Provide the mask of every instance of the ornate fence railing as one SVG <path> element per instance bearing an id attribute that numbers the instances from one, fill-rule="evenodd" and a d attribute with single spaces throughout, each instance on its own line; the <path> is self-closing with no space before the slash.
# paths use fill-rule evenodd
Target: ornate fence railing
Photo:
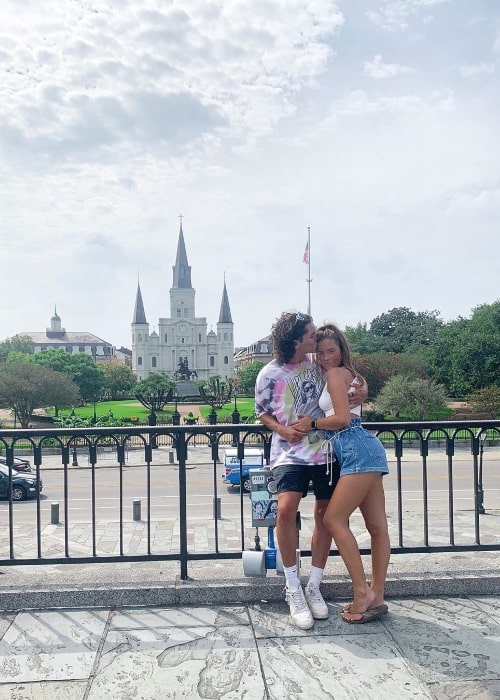
<path id="1" fill-rule="evenodd" d="M 0 430 L 0 455 L 7 462 L 0 475 L 0 543 L 0 566 L 162 560 L 179 562 L 182 580 L 187 578 L 189 561 L 241 558 L 241 551 L 254 547 L 257 533 L 252 529 L 249 500 L 242 490 L 229 496 L 221 478 L 223 450 L 230 446 L 236 449 L 241 471 L 247 448 L 259 446 L 267 463 L 270 453 L 271 433 L 258 424 L 55 429 Z M 385 478 L 393 554 L 500 549 L 500 420 L 370 423 L 364 425 L 379 436 L 386 447 L 392 473 Z M 13 488 L 24 477 L 13 471 L 14 458 L 24 456 L 32 462 L 31 476 L 44 481 L 44 489 L 29 500 L 17 501 L 20 491 Z M 221 518 L 221 493 L 228 516 Z M 310 550 L 303 549 L 304 556 L 310 556 Z"/>

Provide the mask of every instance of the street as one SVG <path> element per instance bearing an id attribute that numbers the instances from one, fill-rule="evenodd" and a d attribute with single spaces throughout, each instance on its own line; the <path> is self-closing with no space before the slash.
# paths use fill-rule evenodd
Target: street
<path id="1" fill-rule="evenodd" d="M 192 463 L 188 459 L 187 480 L 187 503 L 188 517 L 213 518 L 215 487 L 220 501 L 220 514 L 225 518 L 238 518 L 240 510 L 239 489 L 226 487 L 221 478 L 224 465 L 210 463 L 208 449 L 196 448 L 191 451 Z M 152 463 L 150 473 L 151 519 L 177 518 L 178 512 L 178 466 L 163 459 L 164 463 Z M 68 519 L 75 522 L 87 522 L 92 520 L 92 471 L 81 457 L 80 466 L 67 468 Z M 95 470 L 95 520 L 118 520 L 120 516 L 120 470 L 117 465 L 103 466 L 102 461 Z M 121 489 L 123 518 L 131 518 L 133 500 L 141 500 L 143 519 L 147 512 L 147 467 L 139 462 L 141 456 L 138 450 L 121 471 L 122 479 Z M 423 505 L 422 459 L 416 448 L 406 449 L 402 461 L 402 494 L 403 510 L 421 513 Z M 456 450 L 453 460 L 453 493 L 454 509 L 458 511 L 474 510 L 472 456 L 465 446 Z M 427 461 L 429 509 L 446 513 L 448 509 L 448 465 L 446 456 L 440 450 L 430 453 Z M 42 522 L 50 522 L 52 502 L 60 503 L 61 518 L 64 506 L 64 471 L 56 457 L 45 459 L 42 465 L 43 493 L 41 499 Z M 500 510 L 500 449 L 496 447 L 485 448 L 483 463 L 484 506 L 490 510 Z M 397 471 L 395 458 L 388 452 L 390 473 L 384 480 L 388 513 L 397 513 Z M 33 523 L 36 510 L 36 500 L 14 503 L 15 524 Z M 305 515 L 312 515 L 314 499 L 311 493 L 301 504 L 301 512 Z M 8 501 L 0 501 L 0 522 L 5 525 L 8 514 Z M 246 505 L 249 499 L 244 494 L 243 501 Z M 155 451 L 154 462 L 158 461 Z"/>

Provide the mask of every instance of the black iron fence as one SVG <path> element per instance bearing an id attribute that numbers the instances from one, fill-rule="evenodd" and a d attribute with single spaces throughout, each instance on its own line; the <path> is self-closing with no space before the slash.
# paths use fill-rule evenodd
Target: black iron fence
<path id="1" fill-rule="evenodd" d="M 251 525 L 249 500 L 242 489 L 227 502 L 229 517 L 221 518 L 221 494 L 228 491 L 221 478 L 223 451 L 230 446 L 235 450 L 241 473 L 248 448 L 261 447 L 266 464 L 270 456 L 271 434 L 258 424 L 11 430 L 0 430 L 0 454 L 6 464 L 0 474 L 0 494 L 5 496 L 0 505 L 0 566 L 123 562 L 164 560 L 179 562 L 181 578 L 187 579 L 190 560 L 240 559 L 242 550 L 254 547 L 260 536 Z M 470 421 L 368 423 L 364 426 L 378 435 L 385 444 L 392 472 L 385 479 L 393 554 L 500 549 L 500 420 Z M 201 488 L 214 506 L 208 517 L 191 495 Z M 32 462 L 31 473 L 15 472 L 14 461 L 21 456 Z M 134 502 L 130 516 L 131 484 L 142 493 Z M 32 495 L 23 490 L 23 478 L 35 485 Z M 50 491 L 57 482 L 58 502 Z M 31 495 L 33 499 L 20 502 L 18 498 Z M 45 482 L 41 493 L 36 483 Z M 310 556 L 310 550 L 303 549 L 304 556 Z M 105 505 L 111 499 L 114 507 Z"/>

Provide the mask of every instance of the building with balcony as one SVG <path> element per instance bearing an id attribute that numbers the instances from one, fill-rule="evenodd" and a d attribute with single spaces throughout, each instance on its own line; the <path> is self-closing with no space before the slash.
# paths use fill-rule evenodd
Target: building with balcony
<path id="1" fill-rule="evenodd" d="M 273 359 L 273 349 L 270 335 L 269 335 L 255 342 L 247 347 L 239 348 L 235 354 L 234 361 L 234 366 L 236 371 L 243 369 L 253 362 L 256 361 L 267 363 Z"/>

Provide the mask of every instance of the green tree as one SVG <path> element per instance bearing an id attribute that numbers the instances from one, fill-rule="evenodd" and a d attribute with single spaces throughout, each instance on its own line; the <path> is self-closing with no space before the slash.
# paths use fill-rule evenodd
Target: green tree
<path id="1" fill-rule="evenodd" d="M 385 339 L 375 336 L 371 329 L 368 329 L 366 323 L 359 323 L 354 327 L 346 326 L 344 333 L 349 343 L 351 351 L 360 355 L 367 355 L 380 352 L 383 348 Z"/>
<path id="2" fill-rule="evenodd" d="M 500 383 L 500 299 L 492 304 L 484 304 L 475 308 L 470 319 L 460 318 L 441 328 L 434 343 L 428 352 L 429 362 L 432 376 L 447 386 L 449 393 L 455 396 L 464 396 L 487 386 Z"/>
<path id="3" fill-rule="evenodd" d="M 72 354 L 59 349 L 51 349 L 34 355 L 33 354 L 32 361 L 43 366 L 49 367 L 54 370 L 66 373 L 75 383 L 78 387 L 82 401 L 87 402 L 96 401 L 100 396 L 105 384 L 104 375 L 101 366 L 97 364 L 89 354 L 83 353 Z"/>
<path id="4" fill-rule="evenodd" d="M 478 390 L 467 396 L 466 401 L 473 411 L 480 413 L 489 413 L 492 417 L 496 419 L 500 418 L 500 385 L 494 384 Z"/>
<path id="5" fill-rule="evenodd" d="M 439 317 L 439 312 L 435 310 L 416 313 L 406 307 L 397 307 L 373 319 L 371 323 L 371 331 L 375 337 L 383 341 L 383 349 L 397 353 L 401 353 L 415 348 L 428 346 L 432 344 L 442 323 Z"/>
<path id="6" fill-rule="evenodd" d="M 4 404 L 11 408 L 23 428 L 28 428 L 32 413 L 36 409 L 54 405 L 58 409 L 65 406 L 74 405 L 78 399 L 78 388 L 66 375 L 25 360 L 6 361 L 0 368 L 0 398 Z"/>
<path id="7" fill-rule="evenodd" d="M 447 399 L 445 388 L 431 380 L 410 377 L 402 375 L 396 375 L 390 378 L 379 394 L 376 401 L 377 409 L 390 414 L 397 418 L 403 415 L 411 420 L 424 420 L 429 413 L 441 410 L 446 407 Z"/>
<path id="8" fill-rule="evenodd" d="M 220 376 L 216 375 L 206 380 L 202 380 L 197 383 L 200 395 L 205 402 L 211 406 L 213 410 L 222 408 L 231 399 L 232 391 L 232 380 L 223 380 Z"/>
<path id="9" fill-rule="evenodd" d="M 254 392 L 256 379 L 259 372 L 265 365 L 265 363 L 260 361 L 253 361 L 244 368 L 237 372 L 237 389 L 239 394 L 249 394 L 253 395 Z"/>
<path id="10" fill-rule="evenodd" d="M 135 385 L 137 381 L 136 377 L 130 368 L 124 364 L 112 362 L 102 365 L 102 370 L 104 378 L 104 391 L 110 396 L 112 400 L 115 400 L 131 391 Z"/>
<path id="11" fill-rule="evenodd" d="M 413 378 L 429 379 L 429 373 L 428 362 L 423 351 L 416 350 L 414 351 L 406 352 L 402 353 L 397 356 L 397 373 L 405 376 Z"/>
<path id="12" fill-rule="evenodd" d="M 25 355 L 34 353 L 34 344 L 28 336 L 16 335 L 11 338 L 8 338 L 4 341 L 0 343 L 0 364 L 6 361 L 10 353 L 15 352 Z"/>
<path id="13" fill-rule="evenodd" d="M 386 383 L 397 371 L 397 365 L 396 356 L 394 353 L 381 352 L 353 357 L 354 368 L 364 377 L 368 385 L 369 395 L 369 399 L 374 399 Z"/>
<path id="14" fill-rule="evenodd" d="M 172 399 L 175 382 L 172 381 L 167 374 L 160 372 L 155 372 L 150 374 L 144 379 L 143 379 L 136 384 L 135 393 L 136 398 L 148 409 L 153 413 L 163 410 L 164 406 Z"/>

